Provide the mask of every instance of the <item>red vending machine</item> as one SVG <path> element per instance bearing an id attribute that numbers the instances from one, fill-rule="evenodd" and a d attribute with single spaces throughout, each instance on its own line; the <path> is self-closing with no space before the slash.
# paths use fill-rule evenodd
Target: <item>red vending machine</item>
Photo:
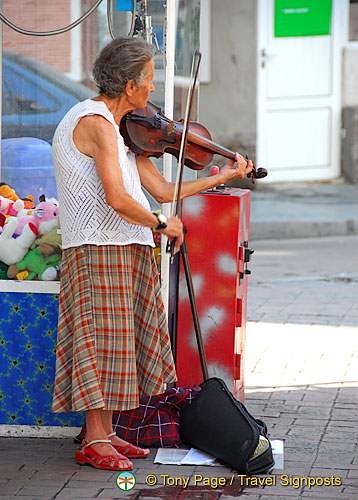
<path id="1" fill-rule="evenodd" d="M 206 192 L 187 198 L 183 202 L 182 219 L 187 229 L 186 239 L 188 251 L 188 257 L 197 305 L 199 320 L 208 367 L 208 376 L 216 376 L 224 380 L 233 394 L 243 402 L 244 398 L 244 374 L 245 336 L 247 305 L 247 275 L 251 272 L 246 268 L 252 252 L 248 247 L 249 237 L 250 191 L 234 188 L 225 188 L 220 190 Z M 182 262 L 180 262 L 176 342 L 176 364 L 179 386 L 195 385 L 203 381 L 203 377 L 185 275 Z"/>

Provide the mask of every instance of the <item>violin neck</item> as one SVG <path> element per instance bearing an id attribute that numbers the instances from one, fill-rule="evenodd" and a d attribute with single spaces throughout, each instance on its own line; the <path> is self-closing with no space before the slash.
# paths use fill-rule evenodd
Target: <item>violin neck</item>
<path id="1" fill-rule="evenodd" d="M 235 160 L 235 153 L 232 151 L 194 132 L 189 131 L 188 136 L 188 141 L 189 141 L 213 153 L 213 154 L 217 154 L 222 156 L 231 160 Z"/>

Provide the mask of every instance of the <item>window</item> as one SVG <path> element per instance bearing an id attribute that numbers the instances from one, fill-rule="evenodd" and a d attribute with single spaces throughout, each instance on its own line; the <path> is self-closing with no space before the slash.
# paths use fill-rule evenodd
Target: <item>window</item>
<path id="1" fill-rule="evenodd" d="M 13 65 L 8 65 L 6 58 L 3 57 L 3 85 L 6 85 L 10 91 L 18 107 L 12 111 L 20 114 L 37 113 L 48 113 L 57 111 L 60 106 L 60 102 L 49 94 L 46 90 L 47 80 L 37 74 L 25 70 L 19 65 L 16 70 Z M 25 74 L 29 76 L 28 78 Z"/>

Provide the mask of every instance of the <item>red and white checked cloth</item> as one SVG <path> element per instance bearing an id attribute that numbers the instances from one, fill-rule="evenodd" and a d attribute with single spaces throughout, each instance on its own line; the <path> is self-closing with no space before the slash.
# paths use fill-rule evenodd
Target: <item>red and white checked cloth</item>
<path id="1" fill-rule="evenodd" d="M 180 411 L 188 405 L 200 390 L 198 386 L 191 387 L 180 387 L 168 389 L 162 394 L 154 396 L 142 396 L 138 408 L 129 411 L 113 412 L 113 429 L 119 437 L 129 442 L 138 446 L 159 448 L 172 447 L 181 448 L 181 442 L 179 433 Z M 83 427 L 80 434 L 75 438 L 75 442 L 81 443 L 85 436 L 86 429 Z"/>

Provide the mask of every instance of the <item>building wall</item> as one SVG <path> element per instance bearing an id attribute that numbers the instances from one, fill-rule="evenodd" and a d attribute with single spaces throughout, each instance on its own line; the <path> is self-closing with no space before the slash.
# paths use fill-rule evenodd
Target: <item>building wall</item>
<path id="1" fill-rule="evenodd" d="M 343 50 L 343 70 L 342 93 L 342 125 L 341 164 L 342 173 L 346 180 L 354 184 L 358 184 L 358 88 L 357 84 L 358 72 L 358 43 L 354 42 L 345 46 Z"/>
<path id="2" fill-rule="evenodd" d="M 358 42 L 354 42 L 344 47 L 343 52 L 343 69 L 342 92 L 342 107 L 358 106 L 358 88 L 357 84 L 358 76 Z"/>
<path id="3" fill-rule="evenodd" d="M 349 30 L 348 37 L 349 41 L 343 49 L 343 58 L 342 99 L 342 126 L 341 163 L 342 173 L 345 179 L 351 183 L 358 184 L 358 88 L 357 84 L 358 72 L 358 4 L 350 1 L 349 12 Z"/>
<path id="4" fill-rule="evenodd" d="M 251 158 L 255 154 L 256 132 L 256 21 L 257 17 L 256 8 L 256 0 L 211 0 L 211 79 L 209 83 L 203 83 L 200 88 L 200 120 L 210 131 L 215 141 L 222 145 L 242 154 L 249 154 Z"/>
<path id="5" fill-rule="evenodd" d="M 80 81 L 86 85 L 95 88 L 91 75 L 92 65 L 98 50 L 98 10 L 96 10 L 79 26 L 62 34 L 51 36 L 31 36 L 20 34 L 3 24 L 3 50 L 20 53 L 34 58 L 63 72 L 76 81 Z M 62 0 L 58 2 L 39 0 L 24 0 L 20 3 L 13 0 L 3 0 L 3 13 L 12 23 L 21 28 L 28 30 L 42 32 L 51 31 L 62 28 L 70 24 L 93 6 L 93 0 Z"/>
<path id="6" fill-rule="evenodd" d="M 59 2 L 48 2 L 41 0 L 24 0 L 21 2 L 10 0 L 3 0 L 3 13 L 13 24 L 27 30 L 38 31 L 49 31 L 61 28 L 71 23 L 71 1 L 67 0 Z M 60 35 L 41 37 L 24 35 L 16 32 L 10 28 L 3 24 L 3 50 L 7 50 L 20 53 L 40 60 L 64 72 L 69 72 L 71 69 L 70 65 L 71 37 L 69 32 Z"/>
<path id="7" fill-rule="evenodd" d="M 256 111 L 257 73 L 256 69 L 257 47 L 257 0 L 211 0 L 211 78 L 209 83 L 202 83 L 200 87 L 200 120 L 210 131 L 215 141 L 231 149 L 250 156 L 255 160 L 256 138 Z M 342 126 L 346 133 L 342 142 L 342 172 L 347 178 L 358 179 L 358 163 L 357 150 L 358 138 L 355 134 L 358 129 L 358 88 L 357 83 L 358 73 L 358 7 L 354 4 L 350 4 L 350 11 L 348 39 L 357 41 L 347 44 L 343 47 L 342 74 Z M 219 164 L 225 161 L 216 157 L 215 162 Z M 198 176 L 207 174 L 208 169 L 204 169 Z M 353 172 L 352 176 L 346 172 Z"/>

